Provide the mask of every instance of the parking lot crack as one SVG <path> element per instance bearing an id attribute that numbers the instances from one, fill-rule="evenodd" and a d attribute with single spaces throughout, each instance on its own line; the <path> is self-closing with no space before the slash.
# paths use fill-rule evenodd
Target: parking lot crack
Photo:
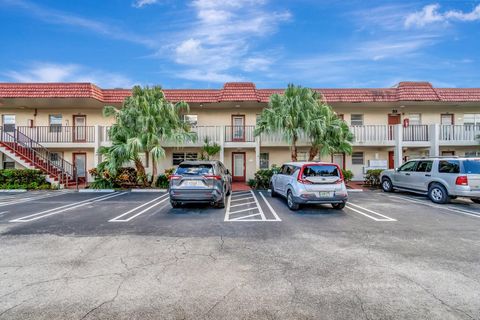
<path id="1" fill-rule="evenodd" d="M 365 319 L 370 320 L 370 318 L 366 312 L 364 307 L 364 303 L 360 296 L 356 293 L 355 292 L 355 296 L 359 302 L 360 306 L 360 307 L 365 318 Z"/>
<path id="2" fill-rule="evenodd" d="M 113 303 L 115 301 L 119 294 L 120 290 L 127 278 L 123 278 L 117 287 L 115 295 L 110 299 L 107 300 L 99 304 L 93 308 L 88 311 L 85 315 L 80 318 L 80 320 L 86 319 L 87 317 L 103 306 L 109 303 Z"/>
<path id="3" fill-rule="evenodd" d="M 207 317 L 218 305 L 226 300 L 229 295 L 237 289 L 237 287 L 233 287 L 219 300 L 204 314 L 204 317 Z M 244 284 L 240 285 L 243 286 L 243 285 Z"/>
<path id="4" fill-rule="evenodd" d="M 428 294 L 443 305 L 448 308 L 458 313 L 462 314 L 470 319 L 475 319 L 474 317 L 465 311 L 457 307 L 451 305 L 446 302 L 442 299 L 440 298 L 427 288 L 413 279 L 410 278 L 404 275 L 399 276 L 405 279 L 419 287 Z"/>

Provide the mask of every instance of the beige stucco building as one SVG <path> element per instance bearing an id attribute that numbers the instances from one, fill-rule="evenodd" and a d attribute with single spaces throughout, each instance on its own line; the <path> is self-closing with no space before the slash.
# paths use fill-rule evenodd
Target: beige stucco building
<path id="1" fill-rule="evenodd" d="M 429 82 L 401 82 L 396 87 L 379 89 L 316 89 L 334 109 L 350 126 L 355 136 L 353 155 L 340 154 L 324 157 L 320 160 L 337 162 L 343 167 L 353 171 L 355 180 L 362 180 L 364 172 L 370 168 L 393 168 L 410 157 L 439 155 L 477 156 L 480 151 L 476 137 L 480 132 L 480 88 L 458 89 L 434 88 Z M 101 145 L 109 146 L 108 130 L 114 119 L 102 117 L 102 110 L 105 105 L 121 106 L 123 99 L 131 93 L 128 89 L 102 89 L 90 83 L 65 83 L 31 84 L 5 83 L 0 85 L 0 109 L 2 125 L 1 168 L 32 167 L 42 156 L 37 150 L 48 150 L 48 158 L 41 161 L 54 163 L 76 164 L 78 176 L 88 181 L 92 180 L 87 171 L 97 165 L 100 160 L 96 152 Z M 278 135 L 263 135 L 256 138 L 253 133 L 258 115 L 268 104 L 268 97 L 275 92 L 281 93 L 283 89 L 257 89 L 253 83 L 227 83 L 220 89 L 165 90 L 166 98 L 172 101 L 187 101 L 191 109 L 185 120 L 190 122 L 193 130 L 198 133 L 198 142 L 179 145 L 165 143 L 166 157 L 159 164 L 159 172 L 176 165 L 183 160 L 198 158 L 205 137 L 221 145 L 221 151 L 217 156 L 232 172 L 236 180 L 242 181 L 253 177 L 255 171 L 275 164 L 279 165 L 290 159 L 289 144 Z M 299 143 L 299 160 L 306 160 L 309 146 L 308 137 L 303 137 Z M 30 161 L 20 154 L 30 147 L 40 156 Z M 20 149 L 12 153 L 12 146 Z"/>

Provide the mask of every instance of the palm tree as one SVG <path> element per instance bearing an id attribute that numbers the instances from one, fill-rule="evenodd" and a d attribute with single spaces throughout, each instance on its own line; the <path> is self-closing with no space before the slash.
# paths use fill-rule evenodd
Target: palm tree
<path id="1" fill-rule="evenodd" d="M 189 107 L 185 102 L 172 103 L 166 100 L 160 86 L 142 88 L 136 85 L 132 91 L 132 96 L 126 98 L 121 109 L 110 106 L 106 106 L 103 111 L 104 116 L 114 116 L 116 121 L 109 131 L 112 147 L 100 148 L 100 153 L 105 156 L 105 161 L 101 165 L 112 173 L 116 172 L 119 167 L 131 161 L 135 165 L 139 178 L 144 186 L 148 185 L 145 169 L 145 165 L 142 161 L 140 155 L 144 153 L 146 157 L 151 154 L 153 168 L 152 172 L 153 178 L 152 185 L 155 185 L 157 177 L 157 164 L 158 160 L 165 157 L 165 151 L 162 145 L 165 141 L 183 142 L 196 139 L 196 135 L 190 131 L 189 125 L 181 121 L 180 114 L 188 111 Z"/>
<path id="2" fill-rule="evenodd" d="M 283 138 L 290 143 L 291 155 L 292 161 L 297 161 L 297 143 L 299 138 L 309 121 L 310 111 L 313 105 L 317 103 L 318 95 L 312 90 L 291 84 L 290 83 L 283 94 L 274 94 L 270 96 L 268 107 L 263 110 L 258 120 L 255 135 L 257 136 L 263 133 L 278 133 L 282 134 Z"/>

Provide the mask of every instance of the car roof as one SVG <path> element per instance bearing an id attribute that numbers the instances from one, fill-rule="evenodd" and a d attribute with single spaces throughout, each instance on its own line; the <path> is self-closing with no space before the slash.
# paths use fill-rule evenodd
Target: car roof
<path id="1" fill-rule="evenodd" d="M 301 166 L 308 165 L 337 165 L 334 163 L 329 162 L 311 161 L 298 161 L 294 162 L 288 162 L 283 164 L 286 165 Z"/>
<path id="2" fill-rule="evenodd" d="M 478 157 L 464 157 L 446 156 L 441 156 L 437 157 L 429 157 L 413 158 L 408 161 L 413 161 L 432 160 L 473 160 L 480 160 L 480 158 Z"/>
<path id="3" fill-rule="evenodd" d="M 179 164 L 187 164 L 191 165 L 200 164 L 209 164 L 213 165 L 219 163 L 219 161 L 217 160 L 187 160 L 189 161 L 184 161 Z"/>

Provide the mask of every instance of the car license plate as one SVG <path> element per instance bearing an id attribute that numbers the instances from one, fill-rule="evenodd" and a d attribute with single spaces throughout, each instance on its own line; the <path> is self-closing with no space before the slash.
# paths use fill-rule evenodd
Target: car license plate
<path id="1" fill-rule="evenodd" d="M 333 197 L 333 192 L 315 192 L 316 196 L 322 198 L 329 198 Z"/>
<path id="2" fill-rule="evenodd" d="M 189 180 L 184 182 L 184 184 L 187 186 L 192 186 L 199 187 L 204 185 L 205 184 L 201 181 L 195 180 Z"/>

